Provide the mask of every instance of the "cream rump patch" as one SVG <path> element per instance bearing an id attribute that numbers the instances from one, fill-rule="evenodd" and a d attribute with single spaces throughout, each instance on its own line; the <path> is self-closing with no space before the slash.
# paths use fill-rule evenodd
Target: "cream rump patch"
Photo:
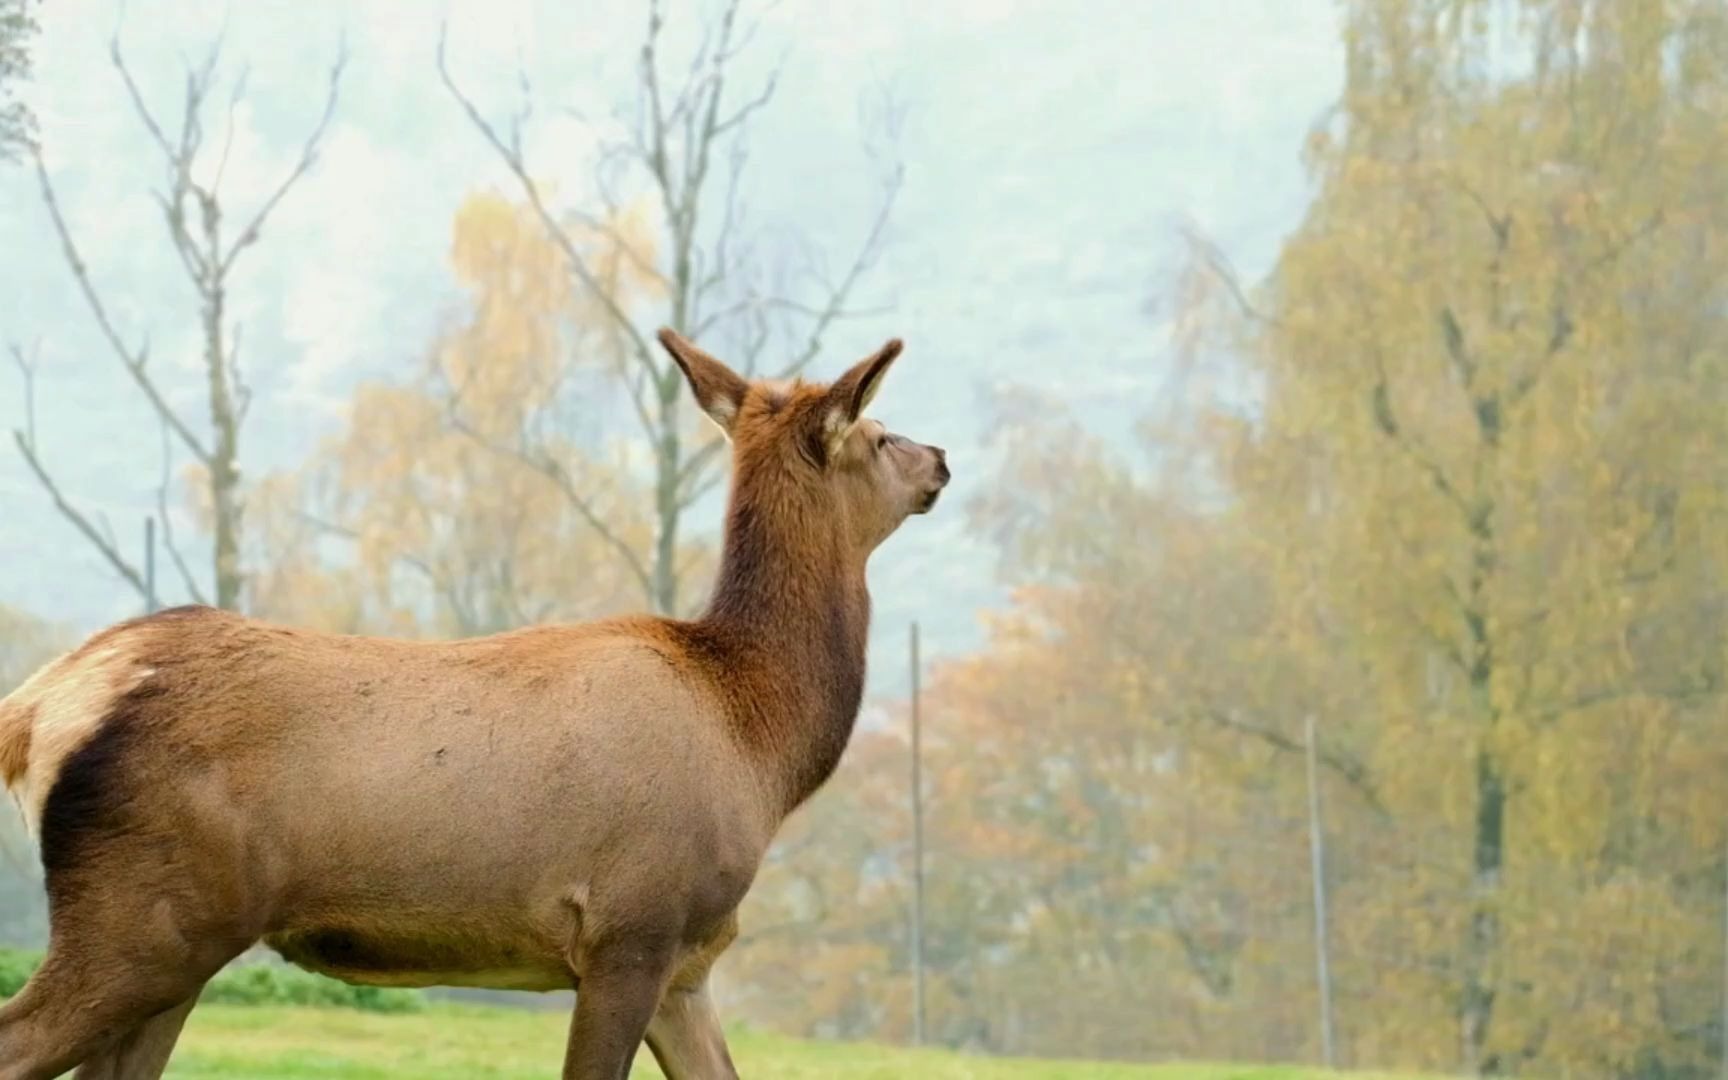
<path id="1" fill-rule="evenodd" d="M 152 676 L 155 670 L 139 662 L 124 639 L 91 649 L 74 651 L 48 664 L 0 703 L 0 740 L 26 739 L 23 771 L 7 783 L 32 835 L 37 835 L 46 799 L 66 760 L 88 742 L 117 702 Z M 3 730 L 10 723 L 29 724 L 27 733 Z"/>

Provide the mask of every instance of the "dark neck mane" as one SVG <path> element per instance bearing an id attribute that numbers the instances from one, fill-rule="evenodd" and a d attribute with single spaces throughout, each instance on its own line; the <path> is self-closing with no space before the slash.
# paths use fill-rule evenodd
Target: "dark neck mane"
<path id="1" fill-rule="evenodd" d="M 784 793 L 788 811 L 813 793 L 832 774 L 850 737 L 862 701 L 870 604 L 865 581 L 863 555 L 849 549 L 839 508 L 826 505 L 820 493 L 746 474 L 735 483 L 729 502 L 720 571 L 707 612 L 690 627 L 715 653 L 717 676 L 742 735 L 768 759 Z"/>

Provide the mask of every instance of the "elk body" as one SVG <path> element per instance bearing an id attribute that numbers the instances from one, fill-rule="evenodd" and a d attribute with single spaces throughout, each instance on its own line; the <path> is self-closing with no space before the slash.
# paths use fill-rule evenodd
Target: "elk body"
<path id="1" fill-rule="evenodd" d="M 865 560 L 907 515 L 930 510 L 949 475 L 942 451 L 892 435 L 860 415 L 901 347 L 895 340 L 829 385 L 749 383 L 684 339 L 664 330 L 660 339 L 686 375 L 699 405 L 732 439 L 733 475 L 719 579 L 707 613 L 693 621 L 632 617 L 440 643 L 334 636 L 270 625 L 208 608 L 180 608 L 104 629 L 0 702 L 0 772 L 39 840 L 50 907 L 51 945 L 36 977 L 0 1011 L 0 1080 L 36 1080 L 77 1068 L 77 1077 L 158 1077 L 205 980 L 260 939 L 297 964 L 355 983 L 578 990 L 563 1075 L 594 1080 L 625 1078 L 643 1038 L 672 1080 L 736 1076 L 707 991 L 710 966 L 736 934 L 735 913 L 781 820 L 828 779 L 848 741 L 862 697 L 868 616 Z"/>

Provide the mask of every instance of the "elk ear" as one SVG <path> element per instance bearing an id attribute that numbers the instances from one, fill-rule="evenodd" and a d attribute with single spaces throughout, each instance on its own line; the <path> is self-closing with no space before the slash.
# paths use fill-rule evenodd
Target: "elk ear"
<path id="1" fill-rule="evenodd" d="M 678 365 L 686 378 L 700 408 L 729 437 L 747 391 L 748 383 L 726 365 L 671 329 L 663 327 L 658 334 L 658 340 Z"/>
<path id="2" fill-rule="evenodd" d="M 824 416 L 823 439 L 831 455 L 840 446 L 880 388 L 883 377 L 903 349 L 903 342 L 897 338 L 890 340 L 875 353 L 856 364 L 831 386 L 828 396 L 828 409 Z"/>

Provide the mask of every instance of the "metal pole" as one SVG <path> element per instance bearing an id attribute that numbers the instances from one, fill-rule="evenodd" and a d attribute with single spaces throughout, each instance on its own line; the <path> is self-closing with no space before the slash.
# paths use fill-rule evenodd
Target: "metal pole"
<path id="1" fill-rule="evenodd" d="M 1325 886 L 1323 834 L 1321 826 L 1315 724 L 1311 714 L 1305 724 L 1311 870 L 1313 889 L 1315 945 L 1323 1063 L 1328 1068 L 1335 1068 L 1335 1060 L 1327 922 L 1327 902 Z"/>
<path id="2" fill-rule="evenodd" d="M 156 566 L 155 519 L 153 515 L 146 517 L 144 534 L 145 558 L 146 614 L 154 614 L 159 608 L 156 587 Z"/>
<path id="3" fill-rule="evenodd" d="M 913 893 L 914 897 L 911 945 L 913 976 L 913 1036 L 915 1045 L 923 1045 L 925 1041 L 924 940 L 924 848 L 921 770 L 921 700 L 920 639 L 918 622 L 914 621 L 911 626 L 910 649 L 911 675 L 911 796 L 913 820 Z"/>

